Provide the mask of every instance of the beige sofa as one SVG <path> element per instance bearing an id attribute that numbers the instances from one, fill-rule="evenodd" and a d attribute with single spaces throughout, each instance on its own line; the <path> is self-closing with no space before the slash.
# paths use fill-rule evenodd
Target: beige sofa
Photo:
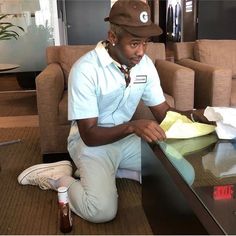
<path id="1" fill-rule="evenodd" d="M 175 59 L 177 63 L 192 69 L 195 71 L 195 89 L 194 106 L 197 108 L 204 108 L 207 106 L 231 106 L 236 107 L 236 40 L 209 40 L 204 39 L 193 42 L 174 43 L 174 49 Z"/>
<path id="2" fill-rule="evenodd" d="M 48 47 L 46 51 L 47 67 L 37 76 L 36 80 L 37 100 L 39 119 L 40 135 L 41 153 L 44 154 L 63 153 L 67 152 L 67 138 L 69 133 L 70 123 L 67 119 L 67 82 L 69 73 L 72 65 L 81 55 L 94 48 L 94 45 L 80 45 L 76 46 L 54 46 Z M 164 44 L 158 43 L 150 43 L 147 49 L 147 53 L 156 64 L 160 77 L 162 86 L 168 103 L 173 107 L 183 110 L 193 109 L 194 72 L 192 70 L 165 60 L 165 48 Z M 134 115 L 133 119 L 146 118 L 154 119 L 148 108 L 141 102 L 140 103 Z"/>

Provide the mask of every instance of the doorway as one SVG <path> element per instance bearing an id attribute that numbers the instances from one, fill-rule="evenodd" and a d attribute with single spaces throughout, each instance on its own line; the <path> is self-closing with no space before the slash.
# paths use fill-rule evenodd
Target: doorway
<path id="1" fill-rule="evenodd" d="M 68 43 L 70 45 L 77 45 L 95 44 L 99 41 L 106 39 L 107 35 L 108 25 L 104 20 L 104 19 L 108 14 L 110 10 L 111 5 L 111 1 L 109 0 L 65 0 L 65 6 L 66 20 Z"/>

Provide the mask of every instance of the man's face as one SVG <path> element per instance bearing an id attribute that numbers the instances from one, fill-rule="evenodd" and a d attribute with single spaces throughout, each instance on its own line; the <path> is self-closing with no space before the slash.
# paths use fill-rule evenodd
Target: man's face
<path id="1" fill-rule="evenodd" d="M 116 44 L 116 59 L 118 62 L 127 66 L 130 68 L 134 66 L 139 63 L 143 56 L 146 50 L 147 44 L 149 40 L 149 38 L 142 38 L 134 36 L 128 33 L 125 33 L 125 34 L 118 38 Z"/>

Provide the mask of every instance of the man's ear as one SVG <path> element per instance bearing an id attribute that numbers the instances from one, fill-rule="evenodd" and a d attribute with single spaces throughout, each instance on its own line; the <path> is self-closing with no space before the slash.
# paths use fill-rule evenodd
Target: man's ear
<path id="1" fill-rule="evenodd" d="M 109 30 L 108 33 L 108 40 L 111 44 L 112 45 L 114 46 L 115 45 L 117 41 L 117 37 L 115 33 L 111 30 Z"/>

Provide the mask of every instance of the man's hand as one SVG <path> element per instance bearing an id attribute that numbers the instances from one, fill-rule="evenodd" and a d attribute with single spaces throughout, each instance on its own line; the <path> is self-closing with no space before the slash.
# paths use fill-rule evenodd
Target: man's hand
<path id="1" fill-rule="evenodd" d="M 138 136 L 149 142 L 157 141 L 161 141 L 166 139 L 166 136 L 164 131 L 159 125 L 156 121 L 152 120 L 146 120 L 143 119 L 139 120 L 135 120 L 130 122 L 131 127 L 132 125 L 133 131 L 137 136 Z"/>
<path id="2" fill-rule="evenodd" d="M 215 125 L 215 122 L 212 122 L 207 119 L 204 115 L 204 110 L 206 109 L 196 109 L 198 110 L 193 110 L 192 113 L 192 119 L 197 122 L 208 124 Z"/>

